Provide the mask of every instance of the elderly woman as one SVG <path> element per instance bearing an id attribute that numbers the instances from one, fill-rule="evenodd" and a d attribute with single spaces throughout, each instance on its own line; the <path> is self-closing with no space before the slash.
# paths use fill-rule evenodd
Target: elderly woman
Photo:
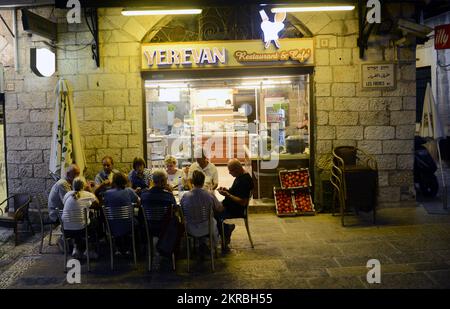
<path id="1" fill-rule="evenodd" d="M 165 161 L 166 170 L 168 178 L 168 183 L 172 188 L 176 189 L 181 181 L 182 186 L 184 187 L 186 182 L 186 175 L 182 170 L 177 168 L 177 159 L 173 156 L 170 155 L 166 156 Z"/>
<path id="2" fill-rule="evenodd" d="M 148 188 L 149 188 L 150 183 L 152 175 L 150 169 L 147 169 L 146 166 L 145 161 L 141 158 L 139 158 L 135 157 L 133 161 L 133 170 L 128 174 L 128 178 L 131 184 L 131 187 L 138 193 L 142 190 Z"/>
<path id="3" fill-rule="evenodd" d="M 84 236 L 84 225 L 81 218 L 79 222 L 67 221 L 69 216 L 70 212 L 80 210 L 84 208 L 94 207 L 98 207 L 98 201 L 95 195 L 88 191 L 84 191 L 87 187 L 86 180 L 82 177 L 76 177 L 72 184 L 73 190 L 66 193 L 63 200 L 64 207 L 63 209 L 62 218 L 64 226 L 64 232 L 66 236 L 74 238 L 75 244 L 72 256 L 77 259 L 81 259 L 81 254 L 85 249 L 83 238 Z M 98 254 L 91 252 L 89 257 L 95 258 Z M 92 226 L 89 230 L 89 235 L 95 232 Z M 89 214 L 88 216 L 88 224 L 89 222 Z"/>

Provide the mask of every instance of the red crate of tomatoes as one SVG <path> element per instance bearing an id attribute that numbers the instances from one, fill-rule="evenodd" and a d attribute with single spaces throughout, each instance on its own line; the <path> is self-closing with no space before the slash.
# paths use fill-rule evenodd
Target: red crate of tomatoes
<path id="1" fill-rule="evenodd" d="M 300 188 L 309 187 L 311 186 L 311 182 L 310 178 L 309 171 L 306 167 L 305 169 L 287 170 L 285 170 L 279 171 L 279 175 L 281 187 L 284 189 L 293 188 Z"/>
<path id="2" fill-rule="evenodd" d="M 278 216 L 295 216 L 296 214 L 295 207 L 293 203 L 292 194 L 291 190 L 287 190 L 279 188 L 274 188 L 274 192 L 276 211 Z"/>
<path id="3" fill-rule="evenodd" d="M 306 190 L 294 190 L 293 194 L 296 211 L 299 214 L 314 214 L 315 212 L 310 193 Z"/>

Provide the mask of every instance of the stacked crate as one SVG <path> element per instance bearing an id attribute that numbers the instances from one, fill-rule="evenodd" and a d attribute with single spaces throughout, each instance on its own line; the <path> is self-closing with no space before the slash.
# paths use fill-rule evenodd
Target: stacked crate
<path id="1" fill-rule="evenodd" d="M 276 209 L 278 216 L 312 215 L 314 215 L 315 211 L 311 196 L 311 188 L 312 186 L 309 171 L 306 167 L 301 169 L 289 170 L 279 170 L 279 176 L 281 187 L 274 187 L 274 193 Z"/>

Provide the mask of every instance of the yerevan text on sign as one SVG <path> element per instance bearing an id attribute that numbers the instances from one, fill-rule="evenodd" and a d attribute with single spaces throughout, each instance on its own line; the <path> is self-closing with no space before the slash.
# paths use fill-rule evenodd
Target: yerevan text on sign
<path id="1" fill-rule="evenodd" d="M 391 89 L 395 88 L 395 68 L 394 64 L 390 63 L 385 63 L 381 64 L 361 64 L 362 80 L 362 89 L 375 89 L 379 88 L 386 89 Z"/>
<path id="2" fill-rule="evenodd" d="M 142 70 L 169 69 L 215 68 L 257 66 L 282 66 L 297 65 L 295 66 L 313 65 L 314 61 L 314 48 L 313 39 L 280 39 L 282 42 L 283 49 L 279 50 L 272 46 L 266 49 L 258 40 L 244 41 L 193 42 L 145 44 L 142 45 Z"/>
<path id="3" fill-rule="evenodd" d="M 445 24 L 447 25 L 442 25 L 435 27 L 435 49 L 449 49 L 450 47 L 450 24 Z"/>

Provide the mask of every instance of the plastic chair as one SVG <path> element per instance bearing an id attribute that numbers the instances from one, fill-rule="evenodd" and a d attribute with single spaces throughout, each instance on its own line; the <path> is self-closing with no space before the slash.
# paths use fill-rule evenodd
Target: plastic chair
<path id="1" fill-rule="evenodd" d="M 373 223 L 376 223 L 376 209 L 378 190 L 378 172 L 377 163 L 374 157 L 368 154 L 362 150 L 353 146 L 341 146 L 333 149 L 333 163 L 331 173 L 331 178 L 332 184 L 335 188 L 334 196 L 338 194 L 340 206 L 341 218 L 342 226 L 345 226 L 344 217 L 347 207 L 352 207 L 358 215 L 358 210 L 368 211 L 372 210 L 373 214 Z"/>
<path id="2" fill-rule="evenodd" d="M 105 218 L 107 229 L 107 234 L 110 246 L 111 270 L 114 270 L 113 247 L 113 242 L 115 238 L 131 234 L 132 238 L 133 257 L 135 266 L 136 266 L 136 250 L 135 246 L 134 223 L 134 205 L 130 204 L 131 205 L 116 206 L 108 207 L 107 205 L 102 207 Z"/>
<path id="3" fill-rule="evenodd" d="M 182 209 L 185 227 L 185 233 L 187 253 L 187 270 L 189 273 L 190 259 L 190 249 L 189 238 L 194 240 L 198 238 L 207 237 L 209 238 L 210 251 L 211 261 L 211 268 L 213 272 L 215 271 L 214 260 L 214 256 L 218 256 L 217 255 L 216 245 L 213 239 L 214 228 L 213 221 L 213 211 L 211 206 L 205 205 L 197 205 L 197 207 L 193 208 L 194 207 Z M 208 222 L 208 233 L 204 235 L 199 236 L 195 236 L 188 233 L 188 226 L 190 223 L 194 224 L 198 224 Z"/>
<path id="4" fill-rule="evenodd" d="M 2 202 L 1 201 L 0 206 L 6 202 L 9 202 L 5 208 L 6 215 L 0 207 L 0 227 L 10 228 L 14 228 L 15 238 L 15 245 L 18 246 L 18 224 L 27 222 L 27 228 L 29 228 L 34 236 L 34 231 L 31 222 L 29 218 L 29 206 L 31 202 L 31 196 L 27 193 L 18 193 L 20 194 L 15 194 L 7 198 Z M 9 203 L 12 199 L 15 210 L 13 214 L 9 212 Z"/>
<path id="5" fill-rule="evenodd" d="M 159 237 L 164 220 L 167 218 L 168 212 L 173 210 L 174 206 L 173 205 L 153 204 L 146 203 L 145 198 L 142 201 L 141 207 L 144 219 L 144 223 L 146 235 L 147 243 L 148 270 L 150 273 L 153 262 L 154 252 L 154 248 L 153 237 Z M 175 256 L 173 252 L 171 257 L 172 261 L 172 267 L 174 271 L 176 269 Z"/>
<path id="6" fill-rule="evenodd" d="M 83 227 L 86 246 L 86 251 L 87 265 L 88 273 L 90 270 L 89 247 L 88 236 L 88 225 L 87 208 L 83 208 L 66 211 L 64 216 L 64 220 L 62 219 L 63 215 L 63 210 L 56 209 L 59 221 L 61 223 L 61 227 L 62 235 L 64 243 L 64 272 L 67 272 L 67 253 L 68 241 L 73 238 L 67 235 L 66 231 L 64 227 L 66 223 L 74 223 L 81 224 Z"/>
<path id="7" fill-rule="evenodd" d="M 44 236 L 45 228 L 46 226 L 50 226 L 49 232 L 49 236 L 48 245 L 51 246 L 52 235 L 53 233 L 53 228 L 57 226 L 59 222 L 51 220 L 49 217 L 47 208 L 48 204 L 48 196 L 49 195 L 40 193 L 36 195 L 38 202 L 38 212 L 40 221 L 41 235 L 41 241 L 40 246 L 39 253 L 42 253 L 43 247 Z"/>
<path id="8" fill-rule="evenodd" d="M 248 237 L 252 248 L 254 248 L 254 246 L 250 232 L 249 226 L 248 215 L 248 209 L 251 197 L 252 197 L 252 193 L 251 192 L 247 203 L 244 207 L 244 211 L 242 216 L 235 216 L 228 218 L 224 219 L 222 222 L 221 228 L 222 230 L 222 248 L 225 248 L 224 225 L 228 219 L 239 219 L 241 218 L 245 220 L 244 221 Z"/>

